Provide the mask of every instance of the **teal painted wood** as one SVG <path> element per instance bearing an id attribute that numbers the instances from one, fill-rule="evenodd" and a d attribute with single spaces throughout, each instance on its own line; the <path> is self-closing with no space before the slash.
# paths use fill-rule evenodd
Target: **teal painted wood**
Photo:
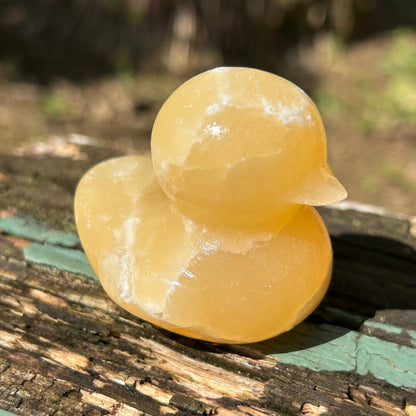
<path id="1" fill-rule="evenodd" d="M 368 328 L 369 327 L 382 330 L 389 333 L 400 335 L 406 335 L 411 338 L 410 339 L 411 344 L 415 345 L 416 347 L 416 330 L 406 329 L 408 328 L 402 328 L 394 325 L 388 324 L 381 322 L 377 322 L 369 320 L 365 322 L 365 326 Z"/>
<path id="2" fill-rule="evenodd" d="M 274 349 L 277 352 L 269 354 L 277 359 L 282 363 L 300 366 L 316 371 L 351 371 L 355 369 L 356 365 L 355 352 L 358 335 L 355 331 L 346 331 L 344 328 L 325 324 L 323 325 L 315 325 L 306 323 L 302 323 L 291 331 L 276 338 L 270 341 L 266 341 L 268 348 Z"/>
<path id="3" fill-rule="evenodd" d="M 26 259 L 29 263 L 42 264 L 54 267 L 58 269 L 63 270 L 97 279 L 84 252 L 78 250 L 44 244 L 33 243 L 24 248 L 24 254 Z"/>
<path id="4" fill-rule="evenodd" d="M 383 330 L 383 331 L 388 332 L 394 334 L 402 334 L 405 330 L 405 329 L 389 324 L 384 324 L 386 323 L 371 321 L 369 320 L 365 322 L 365 326 Z"/>
<path id="5" fill-rule="evenodd" d="M 362 375 L 370 374 L 395 386 L 402 387 L 416 388 L 416 349 L 383 340 L 354 331 L 346 331 L 344 328 L 325 324 L 317 325 L 302 323 L 291 331 L 272 340 L 263 343 L 270 356 L 277 358 L 280 362 L 304 367 L 316 371 L 355 371 Z M 392 332 L 397 333 L 397 327 L 392 327 Z M 383 329 L 390 327 L 390 325 L 385 325 Z"/>
<path id="6" fill-rule="evenodd" d="M 370 373 L 379 379 L 388 381 L 391 384 L 400 387 L 405 387 L 416 388 L 416 349 L 390 342 L 366 335 L 360 335 L 357 344 L 357 353 L 356 357 L 357 363 L 357 373 L 364 375 Z"/>
<path id="7" fill-rule="evenodd" d="M 406 331 L 408 335 L 412 338 L 411 341 L 412 344 L 416 346 L 416 331 L 414 330 L 408 330 Z"/>
<path id="8" fill-rule="evenodd" d="M 0 416 L 17 416 L 16 414 L 0 409 Z"/>
<path id="9" fill-rule="evenodd" d="M 5 217 L 0 219 L 0 227 L 5 233 L 24 238 L 33 241 L 59 245 L 69 247 L 73 247 L 80 243 L 78 235 L 74 233 L 51 229 L 47 224 L 39 222 L 29 218 L 15 217 Z"/>

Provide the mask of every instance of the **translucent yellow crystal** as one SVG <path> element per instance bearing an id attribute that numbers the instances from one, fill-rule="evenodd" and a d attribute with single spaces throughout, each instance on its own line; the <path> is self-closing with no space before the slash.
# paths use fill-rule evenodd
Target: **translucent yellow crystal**
<path id="1" fill-rule="evenodd" d="M 190 79 L 171 95 L 158 114 L 152 133 L 152 155 L 123 157 L 103 162 L 89 171 L 81 180 L 75 197 L 75 214 L 81 241 L 92 266 L 110 297 L 128 311 L 159 326 L 187 336 L 213 341 L 232 343 L 259 341 L 288 330 L 302 320 L 317 306 L 328 287 L 332 265 L 332 252 L 327 230 L 312 206 L 342 200 L 347 194 L 333 175 L 326 161 L 326 137 L 318 111 L 308 96 L 293 84 L 267 72 L 246 68 L 217 68 Z"/>

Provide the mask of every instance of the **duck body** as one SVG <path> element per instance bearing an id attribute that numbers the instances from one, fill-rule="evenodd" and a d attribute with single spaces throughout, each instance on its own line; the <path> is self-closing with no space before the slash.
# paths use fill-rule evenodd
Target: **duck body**
<path id="1" fill-rule="evenodd" d="M 80 181 L 75 198 L 75 216 L 82 244 L 94 270 L 109 296 L 129 312 L 161 327 L 186 336 L 222 343 L 243 343 L 260 341 L 289 330 L 313 311 L 326 292 L 332 272 L 332 249 L 325 225 L 312 205 L 340 200 L 346 192 L 332 174 L 326 162 L 326 140 L 319 114 L 310 99 L 296 87 L 276 76 L 248 68 L 221 68 L 197 76 L 180 87 L 167 101 L 157 117 L 152 135 L 152 155 L 129 156 L 108 160 L 92 168 Z M 280 102 L 274 91 L 268 95 L 269 83 L 282 87 L 283 97 Z M 242 92 L 238 87 L 250 80 L 257 85 Z"/>
<path id="2" fill-rule="evenodd" d="M 113 300 L 131 313 L 166 329 L 188 336 L 211 341 L 230 343 L 252 342 L 267 338 L 288 330 L 302 320 L 317 306 L 327 289 L 331 275 L 332 257 L 331 245 L 325 226 L 314 208 L 302 206 L 290 222 L 277 233 L 262 231 L 206 226 L 190 220 L 174 207 L 166 197 L 154 175 L 150 156 L 131 156 L 110 160 L 97 165 L 83 178 L 78 187 L 75 207 L 81 240 L 93 268 L 106 291 Z"/>

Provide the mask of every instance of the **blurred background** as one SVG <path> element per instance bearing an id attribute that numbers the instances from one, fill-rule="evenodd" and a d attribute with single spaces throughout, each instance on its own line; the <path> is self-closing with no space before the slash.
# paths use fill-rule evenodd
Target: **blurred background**
<path id="1" fill-rule="evenodd" d="M 110 148 L 113 155 L 148 150 L 152 122 L 162 103 L 175 88 L 189 77 L 209 68 L 221 65 L 250 66 L 271 71 L 296 83 L 314 99 L 322 115 L 327 131 L 330 163 L 352 199 L 382 206 L 394 211 L 416 215 L 416 2 L 411 0 L 81 0 L 0 0 L 0 155 L 47 155 L 78 160 L 85 158 L 82 145 Z"/>

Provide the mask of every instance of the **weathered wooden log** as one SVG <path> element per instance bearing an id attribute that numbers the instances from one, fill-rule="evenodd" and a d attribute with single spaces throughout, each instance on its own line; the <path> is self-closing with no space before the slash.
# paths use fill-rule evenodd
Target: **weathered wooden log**
<path id="1" fill-rule="evenodd" d="M 348 203 L 320 210 L 331 232 L 335 258 L 333 279 L 328 293 L 319 307 L 307 320 L 288 333 L 260 343 L 244 345 L 221 345 L 185 338 L 157 328 L 131 315 L 117 306 L 107 297 L 89 267 L 78 240 L 72 218 L 72 195 L 76 182 L 88 164 L 108 155 L 102 150 L 87 162 L 0 156 L 0 230 L 0 408 L 15 415 L 158 415 L 162 414 L 193 415 L 416 415 L 416 241 L 413 218 L 394 215 L 365 206 Z"/>

